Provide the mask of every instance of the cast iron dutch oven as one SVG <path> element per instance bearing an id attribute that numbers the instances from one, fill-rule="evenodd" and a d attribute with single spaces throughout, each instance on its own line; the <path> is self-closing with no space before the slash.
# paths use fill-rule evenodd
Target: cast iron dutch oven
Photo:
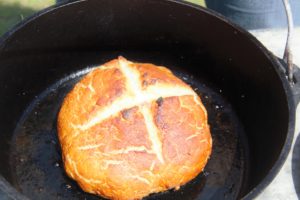
<path id="1" fill-rule="evenodd" d="M 294 73 L 294 83 L 288 82 L 285 72 L 285 65 L 264 48 L 256 39 L 247 32 L 218 15 L 198 6 L 182 2 L 167 0 L 83 0 L 63 5 L 58 5 L 42 11 L 19 25 L 2 37 L 0 43 L 0 169 L 0 186 L 2 198 L 11 199 L 100 199 L 98 197 L 84 193 L 77 185 L 65 175 L 62 164 L 56 129 L 56 119 L 62 100 L 75 83 L 85 74 L 94 67 L 121 55 L 132 61 L 148 62 L 169 67 L 176 75 L 191 85 L 201 97 L 208 111 L 213 141 L 213 153 L 203 173 L 177 191 L 171 190 L 163 193 L 150 195 L 147 199 L 251 199 L 259 194 L 273 179 L 284 162 L 290 148 L 295 125 L 295 107 L 299 99 L 299 72 Z"/>

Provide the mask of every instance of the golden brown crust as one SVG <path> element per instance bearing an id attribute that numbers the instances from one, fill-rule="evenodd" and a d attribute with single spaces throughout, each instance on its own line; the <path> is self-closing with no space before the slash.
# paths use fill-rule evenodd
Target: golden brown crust
<path id="1" fill-rule="evenodd" d="M 203 169 L 210 155 L 212 143 L 208 124 L 206 111 L 200 99 L 190 87 L 172 74 L 170 70 L 150 64 L 134 63 L 120 57 L 95 69 L 82 79 L 66 97 L 63 104 L 58 117 L 58 134 L 62 150 L 63 159 L 66 173 L 79 184 L 84 191 L 104 196 L 113 199 L 139 199 L 152 193 L 162 191 L 183 185 L 199 174 Z"/>

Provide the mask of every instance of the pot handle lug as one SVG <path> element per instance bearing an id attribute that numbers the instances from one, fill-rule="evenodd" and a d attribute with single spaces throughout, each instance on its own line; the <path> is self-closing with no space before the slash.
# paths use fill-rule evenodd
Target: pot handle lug
<path id="1" fill-rule="evenodd" d="M 290 88 L 291 88 L 296 105 L 300 102 L 300 69 L 297 65 L 293 64 L 293 68 L 292 75 L 293 73 L 293 78 L 291 82 L 289 81 Z M 287 64 L 284 60 L 278 57 L 277 56 L 275 60 L 276 60 L 279 67 L 280 71 L 282 71 L 282 73 L 287 74 L 288 73 Z M 288 78 L 288 76 L 286 74 L 287 80 Z"/>
<path id="2" fill-rule="evenodd" d="M 300 101 L 300 71 L 299 66 L 298 68 L 295 64 L 293 68 L 294 69 L 293 72 L 293 83 L 291 83 L 291 87 L 293 92 L 296 105 L 297 107 L 297 105 Z"/>
<path id="3" fill-rule="evenodd" d="M 294 27 L 292 13 L 290 5 L 289 0 L 282 0 L 284 6 L 287 19 L 287 25 L 288 23 L 287 32 L 287 38 L 284 53 L 283 60 L 280 60 L 283 66 L 287 66 L 286 72 L 287 78 L 289 82 L 294 95 L 294 97 L 296 104 L 298 104 L 300 100 L 300 70 L 297 66 L 293 64 L 293 53 L 291 47 L 291 43 L 293 36 L 293 31 Z"/>

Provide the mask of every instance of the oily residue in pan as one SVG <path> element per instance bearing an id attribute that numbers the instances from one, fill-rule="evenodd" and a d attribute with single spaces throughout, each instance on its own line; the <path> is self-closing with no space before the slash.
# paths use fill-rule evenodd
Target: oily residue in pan
<path id="1" fill-rule="evenodd" d="M 58 142 L 56 126 L 57 115 L 64 97 L 81 77 L 91 69 L 86 69 L 63 79 L 45 90 L 28 108 L 19 122 L 14 134 L 14 138 L 11 147 L 10 162 L 14 186 L 23 194 L 31 199 L 99 199 L 99 197 L 83 192 L 78 185 L 65 174 L 61 157 L 60 147 Z M 191 181 L 177 190 L 173 190 L 151 195 L 145 199 L 150 200 L 159 199 L 164 200 L 168 199 L 172 200 L 181 199 L 189 200 L 196 199 L 236 199 L 241 188 L 245 173 L 247 156 L 246 155 L 247 147 L 245 137 L 241 124 L 231 106 L 222 96 L 222 91 L 208 87 L 203 81 L 198 79 L 194 76 L 188 74 L 177 69 L 171 69 L 176 75 L 186 82 L 191 85 L 200 96 L 208 112 L 210 126 L 213 139 L 213 150 L 209 161 L 204 171 Z"/>

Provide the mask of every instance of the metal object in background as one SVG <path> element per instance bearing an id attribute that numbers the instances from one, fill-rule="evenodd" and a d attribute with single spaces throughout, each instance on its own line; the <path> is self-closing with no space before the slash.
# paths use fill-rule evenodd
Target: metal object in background
<path id="1" fill-rule="evenodd" d="M 287 27 L 286 17 L 283 4 L 281 0 L 206 0 L 207 7 L 218 12 L 244 28 L 248 30 L 251 30 L 265 28 Z M 295 25 L 300 26 L 300 0 L 290 0 L 291 7 L 294 14 L 294 18 Z"/>
<path id="2" fill-rule="evenodd" d="M 283 2 L 287 18 L 287 22 L 288 26 L 287 30 L 287 39 L 283 58 L 285 62 L 286 62 L 288 67 L 287 70 L 287 75 L 290 82 L 293 83 L 293 66 L 294 68 L 293 59 L 293 53 L 291 47 L 291 43 L 293 36 L 293 28 L 294 26 L 292 13 L 291 8 L 289 1 L 290 0 L 282 0 Z"/>

